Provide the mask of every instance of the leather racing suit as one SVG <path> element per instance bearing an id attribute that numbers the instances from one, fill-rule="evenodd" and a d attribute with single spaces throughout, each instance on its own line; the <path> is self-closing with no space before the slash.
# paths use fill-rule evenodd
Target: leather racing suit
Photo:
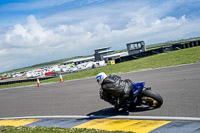
<path id="1" fill-rule="evenodd" d="M 122 80 L 120 76 L 113 74 L 110 75 L 106 78 L 104 80 L 102 84 L 101 85 L 101 89 L 103 90 L 102 94 L 104 95 L 102 97 L 105 101 L 109 102 L 109 100 L 111 96 L 111 95 L 120 99 L 117 100 L 119 100 L 118 103 L 115 104 L 115 107 L 119 108 L 123 107 L 122 108 L 126 105 L 126 101 L 127 99 L 130 95 L 131 89 L 132 91 L 132 86 L 134 83 L 129 79 Z"/>

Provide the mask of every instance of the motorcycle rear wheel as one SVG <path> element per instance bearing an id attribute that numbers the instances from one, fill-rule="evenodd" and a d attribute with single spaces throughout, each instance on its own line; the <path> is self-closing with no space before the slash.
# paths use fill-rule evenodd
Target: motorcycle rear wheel
<path id="1" fill-rule="evenodd" d="M 158 108 L 163 104 L 163 99 L 160 95 L 159 93 L 158 95 L 158 93 L 151 90 L 144 90 L 142 91 L 141 100 L 141 104 L 147 105 L 151 107 Z"/>

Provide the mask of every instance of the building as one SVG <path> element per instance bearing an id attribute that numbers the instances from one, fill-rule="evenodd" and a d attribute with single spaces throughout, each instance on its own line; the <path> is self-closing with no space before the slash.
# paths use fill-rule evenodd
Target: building
<path id="1" fill-rule="evenodd" d="M 94 62 L 95 58 L 93 56 L 91 57 L 83 58 L 73 59 L 75 60 L 70 60 L 66 62 L 63 63 L 63 65 L 73 64 L 76 65 L 87 62 Z"/>
<path id="2" fill-rule="evenodd" d="M 110 55 L 103 56 L 103 57 L 106 62 L 114 60 L 116 61 L 118 58 L 120 60 L 121 57 L 128 56 L 128 52 L 120 52 L 122 53 L 117 53 Z M 118 63 L 118 62 L 117 61 L 117 63 Z"/>
<path id="3" fill-rule="evenodd" d="M 139 42 L 135 42 L 126 44 L 127 46 L 128 54 L 130 55 L 134 55 L 139 53 L 144 52 L 146 51 L 146 47 L 144 41 L 137 41 Z"/>
<path id="4" fill-rule="evenodd" d="M 111 48 L 109 47 L 102 47 L 104 48 L 100 48 L 93 50 L 95 51 L 94 58 L 95 56 L 95 61 L 100 61 L 104 60 L 104 56 L 110 55 L 114 53 L 114 51 L 109 49 Z"/>

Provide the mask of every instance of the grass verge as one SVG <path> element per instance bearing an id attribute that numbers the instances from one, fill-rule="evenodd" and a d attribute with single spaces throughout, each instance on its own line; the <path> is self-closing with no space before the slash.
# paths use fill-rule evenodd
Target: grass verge
<path id="1" fill-rule="evenodd" d="M 1 126 L 0 129 L 0 133 L 133 133 L 131 132 L 114 131 L 107 131 L 103 130 L 91 129 L 75 128 L 66 128 L 50 127 L 15 127 L 5 126 Z"/>
<path id="2" fill-rule="evenodd" d="M 151 56 L 146 57 L 135 60 L 129 61 L 107 66 L 89 70 L 76 73 L 70 74 L 63 76 L 63 79 L 64 81 L 68 80 L 79 79 L 83 78 L 92 77 L 103 71 L 104 72 L 107 74 L 116 73 L 124 73 L 132 71 L 136 71 L 140 70 L 158 68 L 163 67 L 174 66 L 178 65 L 195 63 L 200 62 L 200 46 L 196 47 L 190 48 L 169 52 Z M 0 89 L 5 88 L 15 87 L 20 86 L 32 85 L 36 85 L 36 82 L 30 82 L 26 83 L 23 83 L 7 85 L 2 85 L 1 84 Z M 55 77 L 57 78 L 54 78 L 42 81 L 40 82 L 43 83 L 53 82 L 57 82 L 59 81 L 59 77 Z"/>

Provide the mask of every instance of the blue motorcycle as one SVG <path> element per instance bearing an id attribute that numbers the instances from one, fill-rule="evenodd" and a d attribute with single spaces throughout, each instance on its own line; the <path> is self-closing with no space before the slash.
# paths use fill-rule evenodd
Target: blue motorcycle
<path id="1" fill-rule="evenodd" d="M 151 87 L 145 87 L 145 82 L 137 82 L 139 83 L 134 83 L 132 89 L 131 93 L 125 104 L 126 105 L 122 107 L 125 109 L 129 109 L 128 110 L 135 108 L 136 106 L 140 106 L 144 105 L 149 107 L 158 108 L 163 104 L 163 98 L 156 92 L 152 91 Z M 121 109 L 114 105 L 119 101 L 119 98 L 112 96 L 110 96 L 109 103 L 114 106 L 115 106 L 115 110 L 119 110 Z M 103 89 L 100 89 L 100 98 L 103 99 L 102 96 Z"/>

